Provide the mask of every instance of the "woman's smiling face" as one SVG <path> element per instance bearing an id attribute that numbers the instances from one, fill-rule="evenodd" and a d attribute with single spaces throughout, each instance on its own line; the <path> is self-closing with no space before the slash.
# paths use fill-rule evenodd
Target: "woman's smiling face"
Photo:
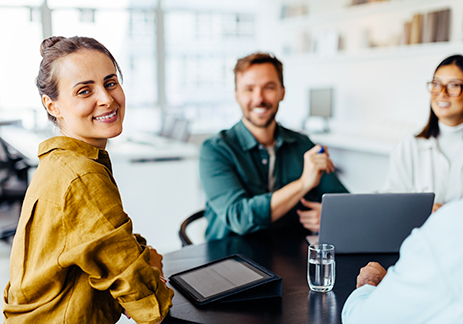
<path id="1" fill-rule="evenodd" d="M 438 95 L 431 95 L 431 105 L 432 109 L 439 120 L 441 122 L 449 126 L 456 126 L 463 123 L 463 92 L 457 97 L 450 97 L 447 92 L 447 89 L 443 89 Z M 463 73 L 457 65 L 453 64 L 451 65 L 444 65 L 437 70 L 434 76 L 433 81 L 437 82 L 445 86 L 449 84 L 456 85 L 463 85 Z"/>
<path id="2" fill-rule="evenodd" d="M 118 136 L 122 131 L 122 127 L 125 111 L 125 96 L 117 76 L 114 64 L 108 56 L 96 50 L 80 50 L 56 61 L 55 70 L 59 94 L 57 100 L 53 101 L 46 95 L 42 97 L 45 106 L 51 115 L 56 116 L 61 135 L 75 138 L 97 147 L 104 149 L 108 139 Z"/>

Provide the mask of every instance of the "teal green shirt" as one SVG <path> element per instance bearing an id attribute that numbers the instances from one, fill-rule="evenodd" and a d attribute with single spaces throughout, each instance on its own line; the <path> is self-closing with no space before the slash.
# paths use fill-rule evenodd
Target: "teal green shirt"
<path id="1" fill-rule="evenodd" d="M 206 240 L 220 239 L 232 235 L 242 235 L 266 228 L 287 228 L 291 230 L 305 232 L 304 227 L 300 223 L 296 210 L 305 208 L 299 203 L 284 216 L 272 224 L 270 203 L 272 194 L 268 189 L 269 155 L 266 149 L 254 137 L 241 121 L 230 129 L 221 132 L 205 141 L 201 148 L 199 165 L 201 182 L 206 196 L 206 204 L 204 216 L 208 219 L 208 226 L 206 230 Z M 275 191 L 296 180 L 302 175 L 303 167 L 303 154 L 315 145 L 306 136 L 277 125 L 275 132 L 276 143 L 275 148 L 276 159 L 274 168 L 275 180 Z M 312 201 L 321 201 L 321 196 L 325 193 L 347 193 L 346 189 L 335 175 L 332 173 L 323 175 L 319 185 L 306 194 L 305 199 Z"/>

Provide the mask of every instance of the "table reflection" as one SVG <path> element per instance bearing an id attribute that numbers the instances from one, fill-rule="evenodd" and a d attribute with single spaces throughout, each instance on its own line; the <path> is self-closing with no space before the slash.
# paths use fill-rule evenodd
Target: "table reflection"
<path id="1" fill-rule="evenodd" d="M 323 293 L 310 291 L 308 295 L 308 309 L 309 323 L 314 323 L 335 324 L 340 323 L 340 314 L 342 306 L 337 301 L 336 295 L 334 291 L 327 292 Z"/>

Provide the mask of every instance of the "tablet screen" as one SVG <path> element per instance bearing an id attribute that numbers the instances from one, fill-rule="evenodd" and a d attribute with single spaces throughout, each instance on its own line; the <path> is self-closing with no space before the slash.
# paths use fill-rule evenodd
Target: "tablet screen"
<path id="1" fill-rule="evenodd" d="M 241 287 L 266 278 L 269 278 L 270 276 L 249 264 L 243 261 L 232 258 L 213 263 L 205 267 L 198 268 L 179 275 L 178 279 L 191 288 L 204 298 L 208 298 L 215 295 Z"/>

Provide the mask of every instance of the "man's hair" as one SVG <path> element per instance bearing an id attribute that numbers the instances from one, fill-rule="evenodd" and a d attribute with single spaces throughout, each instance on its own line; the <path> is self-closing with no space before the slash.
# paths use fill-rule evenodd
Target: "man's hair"
<path id="1" fill-rule="evenodd" d="M 283 78 L 283 64 L 272 54 L 261 52 L 256 52 L 249 55 L 238 60 L 236 64 L 234 69 L 235 81 L 235 90 L 236 86 L 237 77 L 238 73 L 242 73 L 252 65 L 255 64 L 271 63 L 275 68 L 282 86 L 284 87 Z"/>

